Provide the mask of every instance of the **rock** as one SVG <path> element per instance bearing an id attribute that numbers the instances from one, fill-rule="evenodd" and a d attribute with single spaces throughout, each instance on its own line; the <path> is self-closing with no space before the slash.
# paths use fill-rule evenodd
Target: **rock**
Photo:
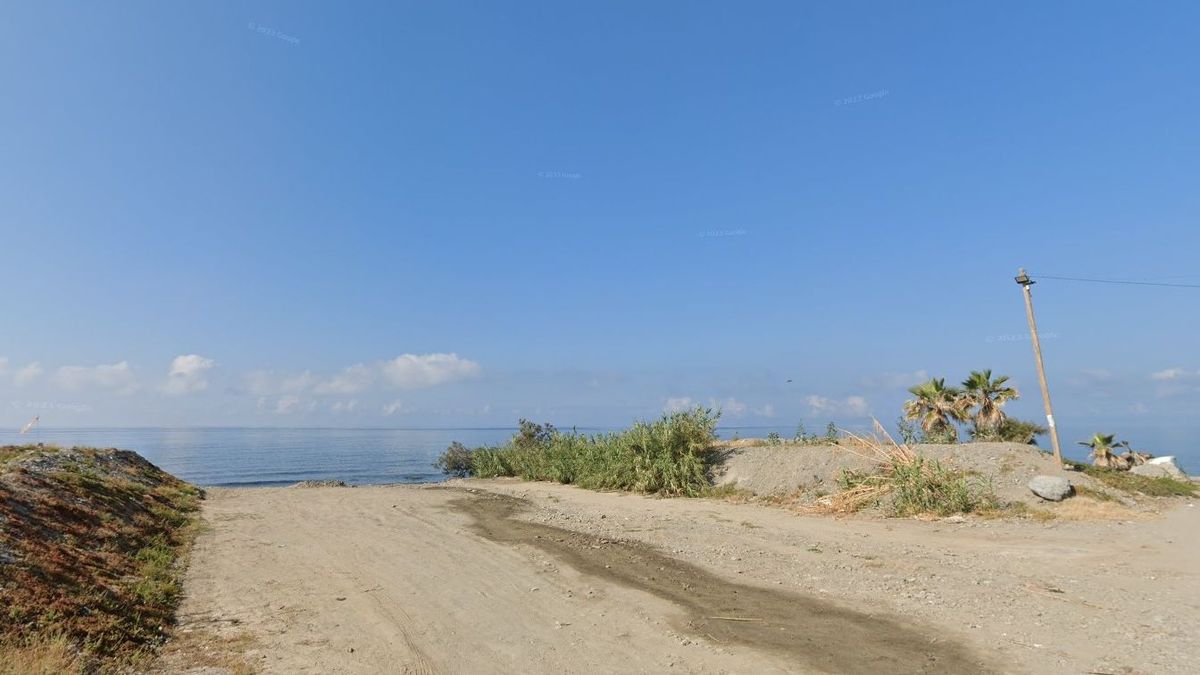
<path id="1" fill-rule="evenodd" d="M 1187 474 L 1177 465 L 1173 456 L 1166 456 L 1150 459 L 1144 464 L 1130 468 L 1130 473 L 1146 477 L 1169 477 L 1184 480 L 1188 479 Z"/>
<path id="2" fill-rule="evenodd" d="M 1061 501 L 1072 494 L 1073 489 L 1070 483 L 1066 478 L 1053 476 L 1037 475 L 1028 484 L 1029 489 L 1036 495 L 1043 499 L 1051 501 Z"/>
<path id="3" fill-rule="evenodd" d="M 334 487 L 355 487 L 341 480 L 306 480 L 294 484 L 288 487 L 295 488 L 311 488 Z"/>

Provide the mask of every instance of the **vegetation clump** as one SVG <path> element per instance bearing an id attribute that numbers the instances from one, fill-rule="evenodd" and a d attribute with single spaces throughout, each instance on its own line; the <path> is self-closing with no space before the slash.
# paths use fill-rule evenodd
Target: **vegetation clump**
<path id="1" fill-rule="evenodd" d="M 696 409 L 662 416 L 653 422 L 637 422 L 631 428 L 618 432 L 589 435 L 561 431 L 550 425 L 521 420 L 519 430 L 505 446 L 468 449 L 455 442 L 434 464 L 448 474 L 481 477 L 515 476 L 527 480 L 542 480 L 573 484 L 590 489 L 621 490 L 672 495 L 698 496 L 710 489 L 709 467 L 716 441 L 715 428 L 720 414 L 707 409 Z"/>
<path id="2" fill-rule="evenodd" d="M 900 434 L 905 443 L 927 443 L 950 444 L 959 442 L 959 424 L 968 425 L 968 433 L 973 441 L 1002 441 L 1036 445 L 1037 436 L 1047 433 L 1047 429 L 1036 423 L 1009 418 L 1002 408 L 1008 401 L 1018 399 L 1020 395 L 1016 389 L 1006 385 L 1009 378 L 1003 375 L 993 378 L 990 368 L 972 372 L 960 387 L 946 386 L 944 378 L 933 378 L 908 390 L 915 397 L 904 403 L 904 415 L 898 423 Z"/>
<path id="3" fill-rule="evenodd" d="M 1093 460 L 1093 467 L 1123 471 L 1144 464 L 1154 457 L 1150 454 L 1133 450 L 1128 441 L 1116 441 L 1116 435 L 1097 433 L 1088 441 L 1078 443 L 1090 449 L 1089 457 Z M 1119 455 L 1113 451 L 1117 448 L 1124 448 L 1125 452 Z"/>
<path id="4" fill-rule="evenodd" d="M 805 425 L 802 420 L 798 425 L 793 440 L 794 443 L 804 445 L 837 445 L 839 440 L 838 430 L 834 422 L 831 421 L 827 424 L 824 436 L 808 433 Z"/>
<path id="5" fill-rule="evenodd" d="M 1148 477 L 1115 468 L 1091 465 L 1078 462 L 1067 462 L 1077 469 L 1107 486 L 1131 494 L 1139 494 L 1152 497 L 1193 497 L 1200 496 L 1200 487 L 1196 483 L 1167 476 Z"/>
<path id="6" fill-rule="evenodd" d="M 164 472 L 133 452 L 81 448 L 61 449 L 10 446 L 0 449 L 0 502 L 0 587 L 5 607 L 0 614 L 0 672 L 20 672 L 24 669 L 48 672 L 71 672 L 115 669 L 145 656 L 161 644 L 174 621 L 174 613 L 182 592 L 180 557 L 185 554 L 198 526 L 196 516 L 203 491 Z"/>
<path id="7" fill-rule="evenodd" d="M 878 462 L 874 472 L 843 471 L 839 480 L 841 491 L 818 502 L 820 510 L 845 513 L 858 511 L 869 506 L 884 506 L 893 516 L 932 514 L 942 516 L 972 512 L 996 504 L 990 485 L 983 483 L 961 471 L 946 468 L 935 460 L 928 459 L 905 444 L 897 443 L 876 424 L 878 435 L 886 438 L 886 442 L 850 434 L 848 435 L 867 451 L 861 453 L 847 446 L 847 451 Z"/>

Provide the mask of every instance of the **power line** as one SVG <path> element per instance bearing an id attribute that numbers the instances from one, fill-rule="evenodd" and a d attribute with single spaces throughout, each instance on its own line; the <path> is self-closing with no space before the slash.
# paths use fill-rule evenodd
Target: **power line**
<path id="1" fill-rule="evenodd" d="M 1036 277 L 1036 279 L 1045 279 L 1084 282 L 1114 284 L 1151 286 L 1185 288 L 1200 288 L 1200 284 L 1186 284 L 1140 281 L 1085 278 L 1043 275 L 1030 275 Z"/>

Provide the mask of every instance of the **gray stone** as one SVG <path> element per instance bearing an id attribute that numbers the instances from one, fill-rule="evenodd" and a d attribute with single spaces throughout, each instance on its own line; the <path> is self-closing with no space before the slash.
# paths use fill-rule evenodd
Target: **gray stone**
<path id="1" fill-rule="evenodd" d="M 1148 477 L 1169 477 L 1187 481 L 1188 477 L 1176 463 L 1173 456 L 1165 456 L 1151 459 L 1144 464 L 1130 468 L 1130 472 L 1137 475 Z"/>
<path id="2" fill-rule="evenodd" d="M 1035 494 L 1043 499 L 1051 501 L 1061 501 L 1072 494 L 1073 490 L 1071 484 L 1066 478 L 1053 476 L 1037 475 L 1028 484 L 1029 489 Z"/>

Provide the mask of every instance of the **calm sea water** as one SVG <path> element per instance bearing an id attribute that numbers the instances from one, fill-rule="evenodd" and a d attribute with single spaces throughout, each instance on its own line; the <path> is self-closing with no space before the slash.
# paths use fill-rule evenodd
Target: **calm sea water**
<path id="1" fill-rule="evenodd" d="M 40 442 L 65 446 L 79 445 L 134 450 L 164 470 L 201 486 L 264 486 L 287 485 L 304 480 L 342 480 L 354 484 L 442 481 L 443 477 L 431 464 L 453 440 L 471 447 L 505 441 L 512 435 L 513 429 L 427 429 L 201 428 L 171 429 L 150 428 L 104 429 L 44 429 L 21 436 L 11 432 L 0 432 L 0 444 Z"/>
<path id="2" fill-rule="evenodd" d="M 0 445 L 39 442 L 68 446 L 114 447 L 136 451 L 161 468 L 190 482 L 205 486 L 283 486 L 304 480 L 342 480 L 354 484 L 436 482 L 444 478 L 432 464 L 451 442 L 458 441 L 469 447 L 505 442 L 515 431 L 511 428 L 448 429 L 201 428 L 137 428 L 55 429 L 49 428 L 22 436 L 13 431 L 0 431 Z M 1200 437 L 1200 429 L 1190 428 L 1143 428 L 1112 429 L 1134 442 L 1134 447 L 1162 455 L 1173 454 L 1187 471 L 1200 471 L 1200 448 L 1192 440 Z M 721 437 L 764 437 L 773 431 L 788 439 L 795 433 L 795 426 L 761 426 L 753 427 L 724 427 L 718 431 Z M 1061 434 L 1065 456 L 1083 460 L 1087 451 L 1075 442 L 1091 436 L 1091 429 L 1064 427 Z M 809 428 L 810 433 L 823 434 L 823 428 Z M 607 429 L 578 429 L 590 433 Z"/>

